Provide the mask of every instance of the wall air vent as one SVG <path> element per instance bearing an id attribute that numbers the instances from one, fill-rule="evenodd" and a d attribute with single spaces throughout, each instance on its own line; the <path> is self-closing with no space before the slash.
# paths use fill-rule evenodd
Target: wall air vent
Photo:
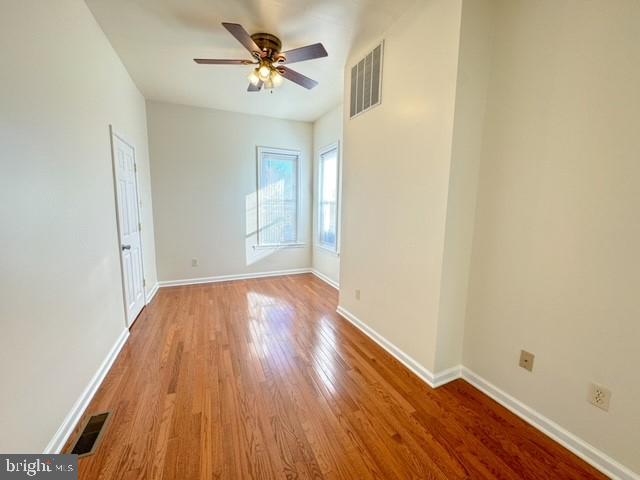
<path id="1" fill-rule="evenodd" d="M 364 112 L 381 103 L 382 83 L 382 69 L 384 40 L 361 60 L 351 68 L 350 109 L 350 119 Z"/>

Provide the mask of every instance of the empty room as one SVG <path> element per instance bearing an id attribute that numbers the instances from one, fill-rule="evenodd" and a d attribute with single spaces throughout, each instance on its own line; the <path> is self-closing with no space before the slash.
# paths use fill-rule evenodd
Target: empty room
<path id="1" fill-rule="evenodd" d="M 0 0 L 0 478 L 108 480 L 313 479 L 640 479 L 640 375 L 634 366 L 640 347 L 640 1 L 623 0 Z"/>

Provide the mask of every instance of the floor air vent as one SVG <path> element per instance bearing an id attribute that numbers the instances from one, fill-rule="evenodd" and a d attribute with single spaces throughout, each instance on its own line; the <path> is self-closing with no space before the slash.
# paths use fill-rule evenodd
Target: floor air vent
<path id="1" fill-rule="evenodd" d="M 94 453 L 99 445 L 101 439 L 108 423 L 111 414 L 109 411 L 91 416 L 87 422 L 82 432 L 76 442 L 71 453 L 79 455 L 80 457 L 90 455 Z"/>

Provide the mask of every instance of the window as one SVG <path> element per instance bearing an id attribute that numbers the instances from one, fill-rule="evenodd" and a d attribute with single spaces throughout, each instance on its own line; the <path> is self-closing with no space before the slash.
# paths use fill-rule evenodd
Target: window
<path id="1" fill-rule="evenodd" d="M 320 152 L 319 170 L 318 203 L 318 241 L 321 246 L 331 250 L 337 253 L 338 217 L 338 197 L 339 175 L 339 152 L 338 145 L 336 144 L 325 149 Z"/>
<path id="2" fill-rule="evenodd" d="M 258 205 L 258 245 L 273 246 L 291 244 L 296 244 L 298 237 L 297 231 L 298 203 L 298 184 L 299 152 L 293 151 L 258 147 L 258 193 L 257 197 Z"/>

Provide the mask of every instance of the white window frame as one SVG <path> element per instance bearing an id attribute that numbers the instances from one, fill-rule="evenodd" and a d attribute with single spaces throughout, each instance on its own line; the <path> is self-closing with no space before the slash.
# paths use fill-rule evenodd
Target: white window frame
<path id="1" fill-rule="evenodd" d="M 334 254 L 339 256 L 340 244 L 340 230 L 341 210 L 340 206 L 341 202 L 341 159 L 340 142 L 338 141 L 319 150 L 318 155 L 318 176 L 317 189 L 318 193 L 316 211 L 316 235 L 315 242 L 316 246 Z M 337 165 L 336 182 L 336 243 L 335 248 L 320 241 L 321 219 L 321 190 L 323 179 L 323 173 L 322 156 L 333 150 L 336 150 Z"/>
<path id="2" fill-rule="evenodd" d="M 285 247 L 300 247 L 305 244 L 299 241 L 300 237 L 300 210 L 301 188 L 301 153 L 299 150 L 261 146 L 256 146 L 257 158 L 256 165 L 257 169 L 256 182 L 256 227 L 256 244 L 253 248 L 260 249 L 269 249 Z M 295 215 L 296 225 L 296 238 L 294 242 L 276 243 L 262 243 L 261 239 L 260 210 L 260 194 L 262 162 L 264 154 L 287 155 L 296 156 L 296 211 Z"/>

